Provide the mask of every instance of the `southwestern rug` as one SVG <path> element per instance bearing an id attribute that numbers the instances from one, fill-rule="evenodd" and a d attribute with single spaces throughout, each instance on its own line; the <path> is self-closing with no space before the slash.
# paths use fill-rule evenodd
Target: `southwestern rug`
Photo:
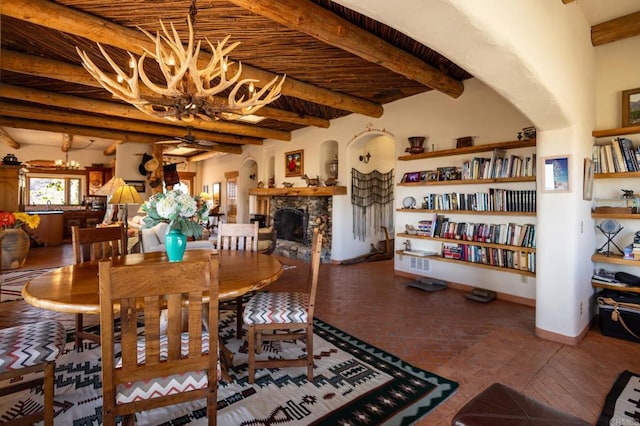
<path id="1" fill-rule="evenodd" d="M 0 273 L 0 301 L 2 302 L 18 300 L 22 299 L 21 292 L 23 286 L 29 281 L 56 268 L 47 268 L 45 269 L 39 269 L 7 271 Z"/>
<path id="2" fill-rule="evenodd" d="M 415 367 L 320 320 L 315 319 L 314 337 L 315 365 L 313 382 L 306 381 L 306 368 L 268 369 L 257 369 L 255 385 L 247 383 L 247 342 L 235 338 L 235 313 L 226 311 L 221 314 L 220 336 L 225 345 L 235 354 L 231 371 L 232 383 L 219 383 L 217 424 L 254 426 L 264 425 L 410 425 L 426 415 L 455 392 L 457 383 Z M 89 342 L 82 352 L 75 351 L 70 344 L 57 362 L 55 388 L 55 424 L 76 425 L 101 425 L 100 347 Z M 138 414 L 136 420 L 138 425 L 206 425 L 205 400 L 144 412 Z M 42 404 L 42 393 L 40 388 L 25 391 L 17 397 L 7 396 L 0 399 L 0 422 L 9 422 Z M 304 345 L 292 342 L 267 342 L 258 357 L 303 356 Z"/>
<path id="3" fill-rule="evenodd" d="M 640 375 L 627 371 L 623 371 L 617 378 L 612 388 L 606 397 L 605 404 L 596 426 L 622 425 L 636 425 L 640 424 L 640 405 L 638 401 L 640 400 Z"/>

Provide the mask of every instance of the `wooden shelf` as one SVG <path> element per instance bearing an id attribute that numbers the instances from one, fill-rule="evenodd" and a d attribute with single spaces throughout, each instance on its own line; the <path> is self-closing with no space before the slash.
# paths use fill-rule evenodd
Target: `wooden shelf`
<path id="1" fill-rule="evenodd" d="M 412 182 L 402 182 L 398 183 L 398 186 L 429 186 L 452 185 L 466 185 L 498 183 L 519 182 L 536 182 L 536 176 L 522 176 L 520 177 L 499 178 L 481 179 L 450 180 L 444 181 L 434 181 Z"/>
<path id="2" fill-rule="evenodd" d="M 422 255 L 412 254 L 404 252 L 404 250 L 400 249 L 401 250 L 396 250 L 395 253 L 399 255 L 414 257 L 419 258 L 424 258 L 436 256 L 436 255 L 431 254 L 429 255 Z"/>
<path id="3" fill-rule="evenodd" d="M 408 161 L 422 159 L 443 157 L 448 156 L 469 154 L 483 152 L 489 152 L 495 149 L 511 149 L 532 147 L 536 145 L 536 139 L 528 139 L 530 140 L 518 141 L 513 141 L 493 143 L 461 148 L 458 148 L 413 154 L 405 155 L 398 157 L 398 160 L 403 161 Z"/>
<path id="4" fill-rule="evenodd" d="M 396 237 L 407 238 L 429 240 L 433 241 L 454 243 L 478 246 L 484 247 L 504 249 L 512 251 L 517 251 L 536 252 L 536 248 L 518 246 L 472 241 L 434 237 L 423 236 L 405 233 L 398 233 Z"/>
<path id="5" fill-rule="evenodd" d="M 593 137 L 606 137 L 626 135 L 632 134 L 636 134 L 640 133 L 640 126 L 632 126 L 630 127 L 624 127 L 612 129 L 599 130 L 595 130 L 591 133 Z"/>
<path id="6" fill-rule="evenodd" d="M 640 266 L 640 260 L 624 259 L 622 255 L 617 254 L 613 254 L 609 256 L 603 255 L 605 254 L 596 253 L 592 255 L 591 259 L 593 262 L 615 264 L 619 265 L 636 266 Z"/>
<path id="7" fill-rule="evenodd" d="M 446 258 L 437 256 L 428 256 L 424 258 L 436 261 L 440 261 L 453 263 L 462 264 L 469 266 L 482 268 L 496 270 L 502 272 L 514 273 L 520 275 L 535 277 L 535 273 L 530 271 L 510 268 L 508 268 L 481 263 L 469 262 L 461 260 L 453 259 Z"/>
<path id="8" fill-rule="evenodd" d="M 626 214 L 604 213 L 592 213 L 591 216 L 593 218 L 601 218 L 622 219 L 640 219 L 640 214 L 636 214 L 632 213 Z"/>
<path id="9" fill-rule="evenodd" d="M 422 209 L 416 209 L 398 208 L 395 210 L 399 212 L 416 213 L 430 213 L 453 214 L 480 215 L 510 216 L 536 216 L 536 212 L 522 212 L 500 211 L 485 211 L 463 210 L 444 210 Z M 640 218 L 640 214 L 637 214 L 638 218 Z"/>
<path id="10" fill-rule="evenodd" d="M 600 282 L 592 281 L 592 287 L 597 288 L 609 289 L 619 291 L 635 293 L 640 293 L 640 287 L 627 286 L 623 285 L 609 284 Z"/>
<path id="11" fill-rule="evenodd" d="M 324 196 L 345 195 L 348 189 L 344 186 L 326 186 L 324 187 L 303 187 L 281 188 L 255 188 L 249 189 L 249 195 L 268 196 L 312 196 L 319 197 Z"/>
<path id="12" fill-rule="evenodd" d="M 639 178 L 640 176 L 640 172 L 615 172 L 613 173 L 600 173 L 594 174 L 594 179 L 605 179 L 626 178 Z"/>

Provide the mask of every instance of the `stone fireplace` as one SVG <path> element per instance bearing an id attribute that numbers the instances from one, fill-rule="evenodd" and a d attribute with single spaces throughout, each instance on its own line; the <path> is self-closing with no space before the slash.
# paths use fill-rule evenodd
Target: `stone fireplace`
<path id="1" fill-rule="evenodd" d="M 322 261 L 329 261 L 331 257 L 331 231 L 332 197 L 305 197 L 286 196 L 284 197 L 272 197 L 270 204 L 270 215 L 273 219 L 273 224 L 277 232 L 277 238 L 275 254 L 302 260 L 309 261 L 311 253 L 311 242 L 314 228 L 322 225 L 324 236 L 322 254 Z"/>
<path id="2" fill-rule="evenodd" d="M 331 262 L 332 222 L 333 197 L 348 194 L 345 186 L 329 186 L 317 187 L 267 188 L 251 188 L 248 194 L 257 196 L 258 213 L 268 215 L 271 219 L 271 223 L 277 230 L 277 239 L 274 254 L 310 262 L 311 252 L 311 242 L 314 230 L 317 226 L 323 234 L 322 262 Z"/>

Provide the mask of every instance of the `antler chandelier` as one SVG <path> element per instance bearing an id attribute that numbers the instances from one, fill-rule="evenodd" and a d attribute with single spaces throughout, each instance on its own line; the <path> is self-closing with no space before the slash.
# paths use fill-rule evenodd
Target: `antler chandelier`
<path id="1" fill-rule="evenodd" d="M 262 107 L 279 98 L 285 76 L 277 76 L 258 91 L 254 90 L 254 85 L 258 80 L 246 78 L 241 80 L 242 64 L 238 62 L 237 71 L 230 78 L 227 74 L 228 67 L 234 62 L 229 62 L 228 55 L 240 42 L 226 46 L 229 36 L 215 46 L 205 37 L 211 52 L 211 57 L 204 68 L 198 68 L 198 62 L 201 46 L 201 40 L 194 45 L 194 33 L 192 21 L 196 20 L 193 6 L 188 20 L 189 38 L 186 49 L 172 23 L 170 32 L 160 20 L 161 30 L 155 36 L 141 29 L 155 44 L 155 53 L 146 49 L 138 60 L 128 51 L 129 58 L 130 75 L 118 66 L 98 42 L 98 48 L 117 76 L 116 81 L 100 70 L 84 51 L 76 48 L 84 67 L 102 86 L 116 97 L 131 104 L 144 113 L 174 121 L 193 121 L 196 117 L 207 120 L 216 119 L 236 119 L 245 115 L 253 114 Z M 150 80 L 145 69 L 145 61 L 148 57 L 155 60 L 165 81 L 165 85 L 161 86 Z M 158 97 L 141 94 L 140 82 Z M 214 96 L 231 88 L 227 98 Z"/>

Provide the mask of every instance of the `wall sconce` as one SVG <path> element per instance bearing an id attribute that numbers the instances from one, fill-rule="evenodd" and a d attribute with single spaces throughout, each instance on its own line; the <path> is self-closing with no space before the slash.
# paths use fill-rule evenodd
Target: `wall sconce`
<path id="1" fill-rule="evenodd" d="M 359 158 L 360 161 L 366 164 L 368 163 L 371 157 L 371 155 L 368 151 L 365 155 L 360 155 Z"/>
<path id="2" fill-rule="evenodd" d="M 251 180 L 255 180 L 256 179 L 256 175 L 257 174 L 253 173 L 249 175 L 249 179 Z"/>

